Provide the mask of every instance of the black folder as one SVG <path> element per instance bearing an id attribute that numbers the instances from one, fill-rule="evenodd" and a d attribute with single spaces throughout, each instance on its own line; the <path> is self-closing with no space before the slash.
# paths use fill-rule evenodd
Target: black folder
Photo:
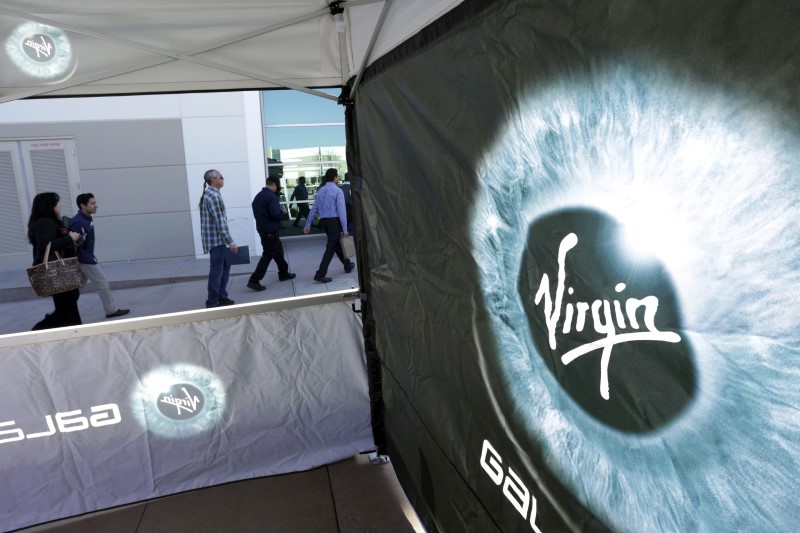
<path id="1" fill-rule="evenodd" d="M 226 254 L 229 264 L 233 265 L 246 264 L 250 264 L 250 254 L 248 244 L 243 246 L 239 246 L 237 251 L 234 255 L 228 247 Z"/>

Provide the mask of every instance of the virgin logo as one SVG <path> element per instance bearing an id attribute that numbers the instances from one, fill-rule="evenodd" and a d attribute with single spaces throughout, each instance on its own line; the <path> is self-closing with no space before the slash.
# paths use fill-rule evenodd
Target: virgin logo
<path id="1" fill-rule="evenodd" d="M 558 253 L 558 270 L 555 297 L 551 292 L 549 274 L 543 274 L 534 301 L 536 305 L 542 304 L 550 348 L 555 351 L 557 347 L 556 330 L 564 314 L 562 334 L 569 334 L 574 326 L 575 332 L 582 332 L 585 327 L 587 316 L 590 316 L 594 332 L 604 336 L 595 341 L 583 344 L 566 352 L 560 357 L 562 364 L 567 365 L 584 355 L 597 350 L 602 350 L 600 365 L 600 395 L 607 401 L 610 397 L 608 371 L 612 351 L 615 345 L 643 341 L 659 341 L 669 343 L 678 343 L 682 339 L 677 333 L 659 331 L 655 325 L 655 319 L 659 304 L 658 297 L 651 295 L 640 298 L 626 298 L 624 305 L 618 300 L 610 301 L 597 299 L 591 302 L 576 301 L 564 304 L 564 293 L 574 294 L 574 288 L 565 286 L 567 275 L 565 266 L 567 253 L 578 245 L 578 236 L 574 233 L 569 233 L 560 242 Z M 643 331 L 637 318 L 638 308 L 644 308 Z M 615 287 L 615 292 L 622 293 L 627 286 L 623 283 L 618 283 Z"/>
<path id="2" fill-rule="evenodd" d="M 40 38 L 41 43 L 31 38 L 24 40 L 24 46 L 26 47 L 26 51 L 30 57 L 39 60 L 43 59 L 48 59 L 52 56 L 53 50 L 53 43 L 50 39 L 43 35 L 37 35 L 36 37 Z"/>
<path id="3" fill-rule="evenodd" d="M 195 416 L 203 409 L 203 396 L 201 391 L 196 387 L 187 383 L 173 385 L 168 391 L 166 391 L 158 396 L 158 409 L 166 416 L 174 420 L 184 420 Z"/>

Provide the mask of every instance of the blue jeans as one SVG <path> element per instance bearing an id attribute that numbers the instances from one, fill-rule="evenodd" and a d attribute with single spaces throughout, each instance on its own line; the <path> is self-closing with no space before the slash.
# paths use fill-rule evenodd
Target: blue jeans
<path id="1" fill-rule="evenodd" d="M 208 282 L 208 298 L 206 302 L 206 307 L 215 307 L 219 305 L 220 299 L 228 297 L 227 286 L 231 265 L 227 259 L 227 246 L 221 245 L 211 249 L 209 253 L 210 259 L 210 268 Z"/>

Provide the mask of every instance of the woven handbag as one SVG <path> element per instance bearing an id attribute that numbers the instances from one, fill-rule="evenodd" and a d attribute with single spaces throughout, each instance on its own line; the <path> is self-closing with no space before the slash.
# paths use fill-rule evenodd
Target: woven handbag
<path id="1" fill-rule="evenodd" d="M 44 255 L 45 261 L 38 265 L 27 268 L 28 277 L 33 288 L 38 296 L 50 296 L 81 287 L 81 275 L 78 261 L 75 257 L 63 259 L 58 252 L 55 252 L 57 259 L 48 262 L 51 243 L 48 243 Z"/>

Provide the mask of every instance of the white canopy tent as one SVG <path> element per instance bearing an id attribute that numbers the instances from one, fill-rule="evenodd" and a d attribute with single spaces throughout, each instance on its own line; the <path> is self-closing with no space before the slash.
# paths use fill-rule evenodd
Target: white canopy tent
<path id="1" fill-rule="evenodd" d="M 336 98 L 312 88 L 343 85 L 353 76 L 357 76 L 366 66 L 458 4 L 462 0 L 234 0 L 92 0 L 70 3 L 59 0 L 9 0 L 0 2 L 0 37 L 3 41 L 3 51 L 0 55 L 0 103 L 33 96 L 78 96 L 199 91 L 261 89 L 284 87 L 305 91 L 326 98 Z"/>

